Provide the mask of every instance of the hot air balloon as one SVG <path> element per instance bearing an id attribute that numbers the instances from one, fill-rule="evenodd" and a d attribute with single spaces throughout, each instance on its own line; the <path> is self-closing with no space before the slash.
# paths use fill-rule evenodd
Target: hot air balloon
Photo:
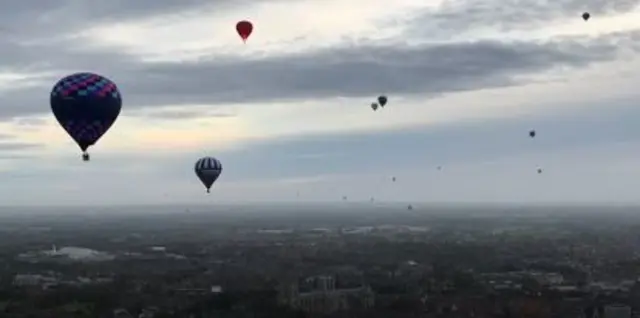
<path id="1" fill-rule="evenodd" d="M 536 131 L 534 130 L 532 130 L 529 132 L 529 136 L 532 138 L 534 138 L 536 135 Z"/>
<path id="2" fill-rule="evenodd" d="M 122 103 L 121 95 L 116 85 L 111 81 L 103 76 L 91 73 L 76 73 L 63 78 L 55 84 L 51 92 L 50 103 L 53 114 L 59 123 L 78 145 L 83 152 L 83 161 L 89 161 L 89 155 L 86 150 L 97 142 L 109 129 L 120 114 Z"/>
<path id="3" fill-rule="evenodd" d="M 537 169 L 538 174 L 541 174 L 542 173 L 542 169 L 540 168 Z"/>
<path id="4" fill-rule="evenodd" d="M 371 107 L 375 112 L 378 108 L 378 104 L 376 103 L 372 103 L 371 106 Z"/>
<path id="5" fill-rule="evenodd" d="M 211 157 L 203 157 L 196 162 L 194 170 L 197 176 L 206 188 L 208 193 L 210 193 L 210 189 L 213 184 L 219 177 L 222 171 L 222 166 L 219 160 L 215 158 Z"/>
<path id="6" fill-rule="evenodd" d="M 241 20 L 243 21 L 239 21 L 236 25 L 236 30 L 239 35 L 245 43 L 251 34 L 253 30 L 253 26 L 252 23 L 246 20 Z"/>
<path id="7" fill-rule="evenodd" d="M 377 100 L 381 107 L 384 107 L 387 103 L 387 97 L 383 95 L 379 96 Z"/>
<path id="8" fill-rule="evenodd" d="M 590 16 L 590 13 L 586 12 L 585 11 L 582 15 L 583 20 L 585 21 L 589 20 Z"/>
<path id="9" fill-rule="evenodd" d="M 396 181 L 396 177 L 392 177 L 392 182 L 395 182 Z"/>

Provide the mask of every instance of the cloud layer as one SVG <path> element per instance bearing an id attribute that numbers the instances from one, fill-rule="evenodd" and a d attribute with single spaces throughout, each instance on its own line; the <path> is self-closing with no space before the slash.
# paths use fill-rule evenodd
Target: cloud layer
<path id="1" fill-rule="evenodd" d="M 378 195 L 386 200 L 467 201 L 561 201 L 563 192 L 569 202 L 595 198 L 604 201 L 616 199 L 610 190 L 584 188 L 583 171 L 614 164 L 633 177 L 632 148 L 640 136 L 631 119 L 639 115 L 631 106 L 640 76 L 633 71 L 639 65 L 640 13 L 637 0 L 539 1 L 455 0 L 426 4 L 421 1 L 370 1 L 360 14 L 361 2 L 345 3 L 335 18 L 345 29 L 331 39 L 332 26 L 312 24 L 270 8 L 295 5 L 287 0 L 203 1 L 86 1 L 30 2 L 9 0 L 0 13 L 0 48 L 0 145 L 5 196 L 18 204 L 30 201 L 19 194 L 40 178 L 45 179 L 43 202 L 68 203 L 82 197 L 81 203 L 176 202 L 202 199 L 190 166 L 199 155 L 217 155 L 226 165 L 218 195 L 230 200 L 289 200 L 292 192 L 303 191 L 305 200 L 332 200 L 348 189 L 358 189 L 353 196 L 367 199 L 390 174 L 412 180 Z M 92 166 L 77 166 L 77 150 L 51 118 L 48 100 L 50 88 L 63 76 L 78 71 L 94 71 L 116 81 L 126 101 L 120 120 L 96 148 Z M 297 26 L 261 34 L 244 46 L 233 34 L 233 23 L 252 13 L 256 20 Z M 529 171 L 540 164 L 553 171 L 557 183 L 585 190 L 581 200 L 579 189 L 523 195 L 509 190 L 530 191 L 518 178 L 540 186 L 539 179 L 529 179 Z M 178 34 L 203 37 L 201 42 L 154 43 L 151 39 L 163 39 L 154 28 L 159 22 Z M 366 107 L 380 93 L 390 96 L 389 107 L 374 113 Z M 437 176 L 444 186 L 419 190 L 439 165 L 449 167 Z M 295 1 L 296 10 L 307 8 L 321 14 L 319 0 Z M 530 143 L 525 134 L 532 126 L 539 130 L 539 138 Z M 617 173 L 604 169 L 593 182 L 607 180 Z M 492 194 L 482 182 L 464 182 L 469 178 L 497 184 Z M 579 18 L 587 10 L 594 17 L 587 23 Z M 315 29 L 319 33 L 299 35 L 296 30 Z M 192 26 L 210 24 L 212 29 L 200 30 Z M 99 182 L 89 189 L 79 185 Z M 503 162 L 503 170 L 491 163 Z M 627 187 L 633 181 L 621 177 Z"/>
<path id="2" fill-rule="evenodd" d="M 74 31 L 68 30 L 69 37 L 47 42 L 34 42 L 6 39 L 1 44 L 4 51 L 1 69 L 23 75 L 1 97 L 0 116 L 6 117 L 46 112 L 48 92 L 57 79 L 73 71 L 90 70 L 101 72 L 117 82 L 125 97 L 126 108 L 198 104 L 255 103 L 277 100 L 308 99 L 331 97 L 356 97 L 375 96 L 381 93 L 397 95 L 406 94 L 420 94 L 433 95 L 459 91 L 520 84 L 526 81 L 521 76 L 548 71 L 561 67 L 585 68 L 592 63 L 615 60 L 624 52 L 637 50 L 638 32 L 610 34 L 595 38 L 561 38 L 538 42 L 486 40 L 408 45 L 400 39 L 389 44 L 373 42 L 361 45 L 346 44 L 321 50 L 282 55 L 244 58 L 233 56 L 219 56 L 184 62 L 141 62 L 139 57 L 124 53 L 116 48 L 83 46 L 82 39 L 72 37 Z M 445 4 L 436 11 L 452 24 L 468 20 L 449 16 L 479 16 L 491 21 L 506 21 L 501 19 L 491 19 L 487 13 L 494 11 L 496 3 L 483 1 Z M 174 5 L 158 3 L 145 10 L 134 6 L 131 12 L 118 12 L 110 4 L 104 19 L 132 19 L 138 15 L 167 13 L 175 9 Z M 67 7 L 57 8 L 66 14 L 96 9 L 94 5 L 85 4 L 79 9 L 68 3 Z M 575 5 L 570 3 L 541 7 L 552 11 L 573 12 Z M 613 12 L 622 11 L 632 7 L 629 2 L 601 6 Z M 500 7 L 507 11 L 523 5 L 517 2 Z M 203 4 L 194 1 L 185 3 L 186 9 Z M 546 16 L 534 7 L 526 7 L 538 16 Z M 515 14 L 514 19 L 523 23 L 527 18 Z M 35 14 L 21 6 L 22 14 Z"/>

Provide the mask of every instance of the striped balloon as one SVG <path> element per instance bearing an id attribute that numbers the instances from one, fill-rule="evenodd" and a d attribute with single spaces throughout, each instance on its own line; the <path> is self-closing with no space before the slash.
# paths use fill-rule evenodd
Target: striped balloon
<path id="1" fill-rule="evenodd" d="M 219 160 L 215 158 L 211 157 L 204 157 L 196 161 L 194 168 L 196 174 L 206 188 L 208 193 L 210 192 L 210 188 L 220 175 L 222 171 L 222 166 Z"/>

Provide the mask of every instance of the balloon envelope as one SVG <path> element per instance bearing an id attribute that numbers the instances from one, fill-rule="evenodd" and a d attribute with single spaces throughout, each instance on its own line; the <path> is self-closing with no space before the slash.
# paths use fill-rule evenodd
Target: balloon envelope
<path id="1" fill-rule="evenodd" d="M 194 169 L 197 176 L 206 188 L 208 193 L 213 184 L 219 177 L 222 171 L 222 166 L 219 160 L 215 158 L 211 157 L 203 157 L 196 162 Z"/>
<path id="2" fill-rule="evenodd" d="M 378 98 L 378 102 L 383 108 L 387 103 L 387 97 L 385 96 L 379 96 Z"/>
<path id="3" fill-rule="evenodd" d="M 86 151 L 88 147 L 95 144 L 109 129 L 118 117 L 121 110 L 122 102 L 121 95 L 115 83 L 100 75 L 89 73 L 76 73 L 63 78 L 55 84 L 51 92 L 50 103 L 53 114 L 59 123 L 78 145 L 82 151 Z"/>
<path id="4" fill-rule="evenodd" d="M 374 103 L 373 104 L 372 102 L 371 107 L 374 111 L 377 110 L 378 106 L 378 104 Z"/>
<path id="5" fill-rule="evenodd" d="M 244 20 L 240 21 L 236 24 L 236 30 L 238 34 L 239 34 L 243 41 L 247 42 L 246 41 L 251 34 L 253 30 L 253 26 L 251 22 Z"/>
<path id="6" fill-rule="evenodd" d="M 586 21 L 590 18 L 590 14 L 587 12 L 586 12 L 582 14 L 582 18 Z"/>

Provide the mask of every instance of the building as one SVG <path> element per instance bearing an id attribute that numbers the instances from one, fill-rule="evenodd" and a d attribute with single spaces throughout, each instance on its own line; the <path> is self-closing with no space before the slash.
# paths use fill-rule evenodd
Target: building
<path id="1" fill-rule="evenodd" d="M 281 292 L 280 297 L 280 302 L 290 307 L 313 313 L 329 313 L 352 308 L 371 308 L 374 304 L 374 294 L 369 286 L 363 286 L 358 288 L 340 289 L 335 289 L 335 279 L 329 275 L 311 278 L 314 282 L 314 290 L 307 292 L 299 292 L 297 284 L 290 285 Z"/>
<path id="2" fill-rule="evenodd" d="M 91 249 L 80 247 L 65 247 L 58 249 L 54 244 L 51 250 L 39 251 L 32 251 L 20 254 L 16 259 L 36 263 L 42 261 L 61 261 L 65 262 L 70 261 L 79 262 L 106 261 L 113 260 L 115 257 L 109 253 L 97 251 Z"/>
<path id="3" fill-rule="evenodd" d="M 116 318 L 134 318 L 126 309 L 120 308 L 119 309 L 115 309 L 113 312 L 113 317 Z"/>
<path id="4" fill-rule="evenodd" d="M 629 318 L 631 317 L 631 313 L 632 311 L 630 306 L 622 305 L 608 305 L 604 307 L 604 318 Z"/>
<path id="5" fill-rule="evenodd" d="M 541 285 L 559 285 L 563 283 L 564 279 L 562 275 L 557 273 L 531 273 L 530 276 L 532 278 L 538 283 Z"/>
<path id="6" fill-rule="evenodd" d="M 36 274 L 15 274 L 13 282 L 14 286 L 20 286 L 18 287 L 29 286 L 36 286 L 51 285 L 55 285 L 59 280 L 55 277 Z"/>

